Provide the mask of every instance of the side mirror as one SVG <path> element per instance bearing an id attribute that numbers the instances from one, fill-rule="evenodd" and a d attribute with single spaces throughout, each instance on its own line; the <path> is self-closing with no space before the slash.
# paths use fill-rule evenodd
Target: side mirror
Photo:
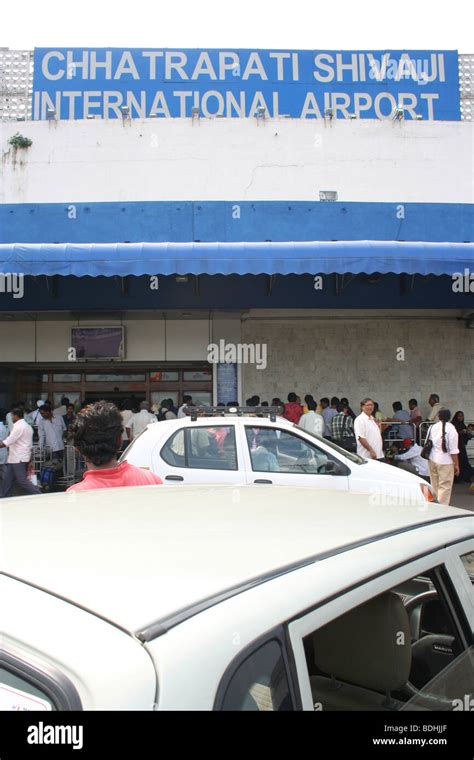
<path id="1" fill-rule="evenodd" d="M 325 465 L 325 473 L 337 476 L 342 474 L 342 468 L 339 463 L 337 463 L 329 459 Z"/>

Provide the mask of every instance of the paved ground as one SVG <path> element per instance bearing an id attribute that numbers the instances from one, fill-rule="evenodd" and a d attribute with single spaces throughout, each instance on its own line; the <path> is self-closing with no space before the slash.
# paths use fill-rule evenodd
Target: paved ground
<path id="1" fill-rule="evenodd" d="M 472 511 L 474 513 L 474 490 L 470 491 L 469 488 L 469 484 L 465 483 L 458 483 L 454 485 L 452 497 L 451 501 L 451 505 Z"/>

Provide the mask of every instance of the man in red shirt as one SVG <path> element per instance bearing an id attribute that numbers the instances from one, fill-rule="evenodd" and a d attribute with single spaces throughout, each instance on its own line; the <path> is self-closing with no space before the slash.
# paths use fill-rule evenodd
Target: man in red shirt
<path id="1" fill-rule="evenodd" d="M 298 424 L 303 413 L 303 409 L 301 405 L 297 401 L 297 397 L 295 393 L 292 392 L 288 394 L 288 403 L 284 403 L 284 408 L 283 417 L 293 423 Z"/>
<path id="2" fill-rule="evenodd" d="M 122 435 L 123 431 L 121 414 L 115 405 L 104 401 L 100 401 L 85 407 L 71 424 L 68 432 L 73 441 L 75 447 L 85 460 L 87 468 L 82 481 L 70 487 L 67 492 L 102 488 L 162 484 L 162 480 L 155 474 L 126 462 L 119 464 L 117 458 L 122 442 Z"/>

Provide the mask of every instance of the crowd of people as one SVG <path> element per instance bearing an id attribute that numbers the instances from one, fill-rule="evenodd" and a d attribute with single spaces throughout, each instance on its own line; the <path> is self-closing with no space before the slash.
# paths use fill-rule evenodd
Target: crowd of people
<path id="1" fill-rule="evenodd" d="M 285 403 L 278 396 L 272 399 L 271 406 L 282 408 L 282 416 L 303 429 L 332 441 L 348 451 L 356 452 L 363 457 L 391 463 L 414 474 L 430 480 L 440 503 L 449 504 L 455 478 L 470 484 L 474 475 L 474 470 L 469 461 L 466 444 L 474 437 L 474 425 L 465 423 L 463 411 L 458 411 L 453 414 L 442 405 L 438 394 L 430 394 L 428 401 L 431 410 L 424 420 L 417 399 L 411 398 L 408 403 L 408 408 L 404 409 L 401 401 L 393 401 L 392 413 L 389 417 L 382 413 L 377 402 L 368 397 L 361 401 L 358 416 L 351 407 L 347 397 L 321 397 L 318 403 L 311 394 L 304 395 L 304 403 L 296 393 L 290 392 Z M 433 443 L 429 451 L 425 450 L 420 426 L 422 422 L 430 423 L 428 438 Z M 266 401 L 261 402 L 259 396 L 254 395 L 246 401 L 248 407 L 269 406 Z M 474 494 L 474 483 L 470 487 Z"/>
<path id="2" fill-rule="evenodd" d="M 56 409 L 48 400 L 38 399 L 35 410 L 27 410 L 24 403 L 16 401 L 8 413 L 0 409 L 0 497 L 8 496 L 15 481 L 26 493 L 41 493 L 32 476 L 31 457 L 33 445 L 49 450 L 53 461 L 61 463 L 66 443 L 69 439 L 86 462 L 87 470 L 82 481 L 71 487 L 77 490 L 86 488 L 162 482 L 157 476 L 139 471 L 126 463 L 118 465 L 118 454 L 151 423 L 184 417 L 194 405 L 191 395 L 185 395 L 179 409 L 170 397 L 151 407 L 147 401 L 131 398 L 122 402 L 120 411 L 114 403 L 102 401 L 91 405 L 87 401 L 75 406 L 65 395 Z M 440 503 L 449 503 L 455 477 L 469 483 L 473 480 L 474 470 L 468 459 L 467 445 L 474 436 L 474 424 L 466 424 L 462 410 L 453 414 L 441 404 L 438 394 L 431 394 L 428 400 L 431 411 L 424 421 L 416 398 L 410 398 L 407 410 L 400 401 L 393 402 L 391 415 L 386 417 L 372 398 L 361 400 L 359 414 L 354 413 L 347 397 L 323 397 L 318 401 L 309 393 L 302 399 L 294 392 L 289 392 L 286 403 L 276 396 L 271 402 L 281 416 L 308 432 L 322 437 L 366 458 L 390 462 L 410 472 L 430 480 Z M 263 409 L 270 404 L 255 395 L 246 400 L 246 407 Z M 431 423 L 426 442 L 418 435 L 423 421 Z M 239 406 L 236 402 L 229 402 L 228 406 Z"/>

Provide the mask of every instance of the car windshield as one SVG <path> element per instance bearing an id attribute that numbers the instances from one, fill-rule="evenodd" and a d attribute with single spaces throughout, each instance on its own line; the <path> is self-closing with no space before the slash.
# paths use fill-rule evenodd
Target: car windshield
<path id="1" fill-rule="evenodd" d="M 441 671 L 401 708 L 402 711 L 425 709 L 448 711 L 472 711 L 474 707 L 474 647 L 471 646 Z"/>
<path id="2" fill-rule="evenodd" d="M 303 431 L 319 442 L 322 443 L 339 454 L 341 456 L 345 457 L 355 464 L 360 464 L 358 465 L 366 464 L 367 460 L 355 453 L 347 451 L 331 441 L 307 430 Z M 301 433 L 301 429 L 298 425 L 294 424 L 293 427 Z"/>

